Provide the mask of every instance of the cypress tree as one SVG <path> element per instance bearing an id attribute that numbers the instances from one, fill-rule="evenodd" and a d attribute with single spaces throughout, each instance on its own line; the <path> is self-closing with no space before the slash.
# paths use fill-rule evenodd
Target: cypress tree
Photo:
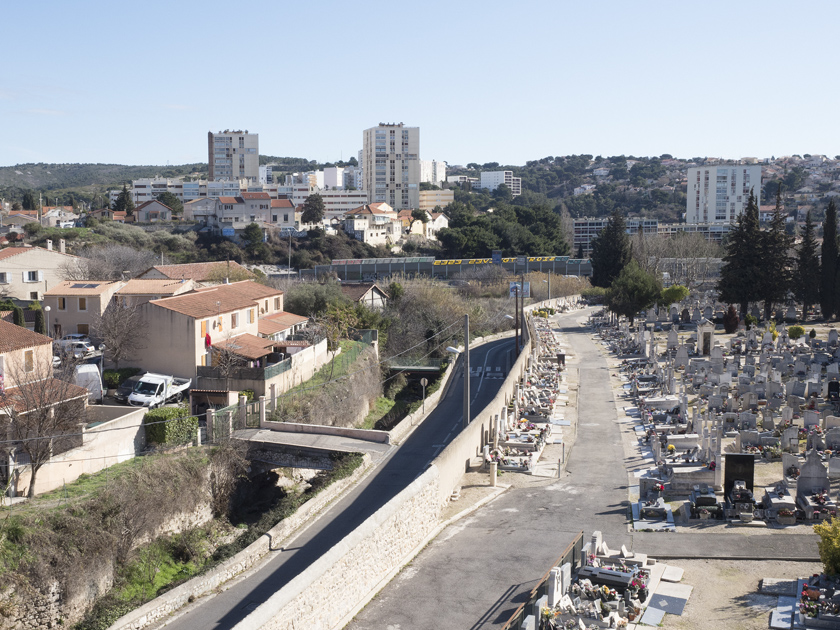
<path id="1" fill-rule="evenodd" d="M 837 273 L 838 251 L 836 206 L 833 198 L 829 203 L 823 225 L 823 240 L 821 250 L 820 295 L 819 299 L 823 317 L 826 321 L 833 316 L 837 309 Z"/>
<path id="2" fill-rule="evenodd" d="M 722 302 L 739 305 L 741 318 L 744 319 L 750 302 L 760 300 L 761 296 L 759 281 L 762 276 L 760 244 L 762 235 L 759 227 L 757 202 L 751 190 L 747 207 L 739 217 L 737 224 L 730 234 L 717 287 Z"/>
<path id="3" fill-rule="evenodd" d="M 593 272 L 592 285 L 607 288 L 629 262 L 631 257 L 631 251 L 629 239 L 626 233 L 626 225 L 624 219 L 619 210 L 615 209 L 603 230 L 599 234 L 592 242 L 592 252 L 590 258 Z"/>
<path id="4" fill-rule="evenodd" d="M 22 308 L 16 305 L 13 310 L 13 323 L 18 326 L 26 328 L 24 312 Z"/>
<path id="5" fill-rule="evenodd" d="M 45 312 L 41 309 L 35 310 L 34 330 L 38 333 L 43 335 L 47 335 L 45 316 Z"/>
<path id="6" fill-rule="evenodd" d="M 801 243 L 797 253 L 797 262 L 794 277 L 794 294 L 796 298 L 803 306 L 802 320 L 806 321 L 809 309 L 820 300 L 820 263 L 810 209 L 806 216 L 804 231 Z"/>
<path id="7" fill-rule="evenodd" d="M 760 257 L 762 261 L 759 284 L 761 289 L 761 296 L 764 301 L 764 320 L 769 322 L 774 304 L 784 301 L 791 287 L 792 275 L 790 252 L 792 238 L 787 234 L 785 220 L 781 208 L 781 186 L 777 189 L 775 210 L 769 228 L 761 234 L 760 245 Z"/>

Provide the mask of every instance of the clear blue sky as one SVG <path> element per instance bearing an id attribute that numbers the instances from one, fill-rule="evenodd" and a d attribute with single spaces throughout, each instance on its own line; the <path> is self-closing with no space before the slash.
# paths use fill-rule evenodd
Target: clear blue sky
<path id="1" fill-rule="evenodd" d="M 421 128 L 421 158 L 459 163 L 496 161 L 506 164 L 571 153 L 738 157 L 814 153 L 840 155 L 840 85 L 837 81 L 840 2 L 724 1 L 685 2 L 571 1 L 507 1 L 336 2 L 106 1 L 6 1 L 0 5 L 2 60 L 0 64 L 0 166 L 28 162 L 85 162 L 157 164 L 207 161 L 206 132 L 240 128 L 260 133 L 260 153 L 325 161 L 351 157 L 361 148 L 362 130 L 382 122 L 401 122 Z"/>

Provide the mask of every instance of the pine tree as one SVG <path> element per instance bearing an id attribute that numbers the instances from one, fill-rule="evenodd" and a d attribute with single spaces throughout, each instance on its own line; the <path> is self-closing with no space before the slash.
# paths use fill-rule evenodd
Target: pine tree
<path id="1" fill-rule="evenodd" d="M 613 281 L 630 261 L 631 255 L 631 249 L 624 219 L 619 209 L 615 209 L 604 228 L 592 242 L 592 252 L 590 257 L 593 275 L 591 280 L 593 285 L 606 288 L 610 286 Z"/>
<path id="2" fill-rule="evenodd" d="M 128 190 L 126 185 L 124 184 L 122 191 L 118 195 L 114 202 L 112 209 L 116 212 L 126 212 L 126 216 L 132 216 L 135 208 L 132 193 Z"/>
<path id="3" fill-rule="evenodd" d="M 837 274 L 838 252 L 837 217 L 835 203 L 832 198 L 828 206 L 823 224 L 823 239 L 821 251 L 820 296 L 819 300 L 824 320 L 829 320 L 837 310 Z"/>
<path id="4" fill-rule="evenodd" d="M 36 202 L 33 194 L 29 191 L 24 193 L 22 206 L 24 210 L 36 210 L 37 208 Z"/>
<path id="5" fill-rule="evenodd" d="M 759 226 L 757 201 L 751 191 L 747 207 L 739 217 L 735 229 L 731 231 L 723 261 L 717 288 L 722 302 L 739 305 L 741 318 L 745 318 L 749 303 L 762 299 L 758 281 L 762 276 L 760 249 L 761 232 Z"/>
<path id="6" fill-rule="evenodd" d="M 782 302 L 787 298 L 792 282 L 792 261 L 789 254 L 793 239 L 786 233 L 786 222 L 781 210 L 781 187 L 777 189 L 775 210 L 769 228 L 761 234 L 761 238 L 759 242 L 761 263 L 759 284 L 764 305 L 764 320 L 769 322 L 774 304 Z"/>
<path id="7" fill-rule="evenodd" d="M 794 275 L 794 292 L 796 299 L 803 304 L 802 321 L 806 320 L 810 308 L 819 301 L 820 293 L 820 263 L 810 209 L 806 216 L 805 226 L 801 244 L 798 250 L 796 267 Z"/>

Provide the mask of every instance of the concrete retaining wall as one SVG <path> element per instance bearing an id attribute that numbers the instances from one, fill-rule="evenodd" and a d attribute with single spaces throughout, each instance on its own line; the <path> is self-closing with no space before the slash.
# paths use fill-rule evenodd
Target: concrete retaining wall
<path id="1" fill-rule="evenodd" d="M 298 509 L 296 513 L 282 521 L 246 548 L 207 573 L 192 579 L 120 618 L 108 630 L 139 630 L 187 604 L 192 599 L 198 598 L 215 589 L 232 578 L 254 566 L 265 554 L 278 548 L 281 543 L 310 518 L 342 494 L 349 487 L 355 484 L 365 473 L 371 464 L 370 455 L 364 455 L 363 464 L 349 477 L 334 483 Z"/>
<path id="2" fill-rule="evenodd" d="M 303 572 L 235 626 L 233 630 L 300 630 L 325 630 L 336 627 L 347 613 L 368 595 L 399 562 L 426 538 L 437 524 L 441 508 L 438 498 L 438 469 L 433 465 L 416 480 Z"/>

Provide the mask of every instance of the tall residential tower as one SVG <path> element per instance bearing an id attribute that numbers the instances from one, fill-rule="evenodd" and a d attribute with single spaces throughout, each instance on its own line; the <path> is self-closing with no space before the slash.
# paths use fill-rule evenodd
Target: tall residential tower
<path id="1" fill-rule="evenodd" d="M 377 126 L 363 131 L 363 147 L 362 158 L 364 189 L 367 193 L 370 203 L 386 202 L 395 210 L 419 208 L 420 161 L 419 156 L 419 127 L 406 127 L 402 123 L 394 124 L 381 123 Z"/>
<path id="2" fill-rule="evenodd" d="M 718 223 L 730 223 L 735 222 L 747 205 L 751 189 L 756 197 L 756 202 L 760 207 L 761 179 L 761 166 L 740 164 L 689 168 L 687 176 L 687 190 L 686 223 L 691 224 Z"/>
<path id="3" fill-rule="evenodd" d="M 259 161 L 258 134 L 249 134 L 247 130 L 243 131 L 234 131 L 226 130 L 218 133 L 208 132 L 208 150 L 209 180 L 236 180 L 246 178 L 255 181 L 259 181 Z"/>

